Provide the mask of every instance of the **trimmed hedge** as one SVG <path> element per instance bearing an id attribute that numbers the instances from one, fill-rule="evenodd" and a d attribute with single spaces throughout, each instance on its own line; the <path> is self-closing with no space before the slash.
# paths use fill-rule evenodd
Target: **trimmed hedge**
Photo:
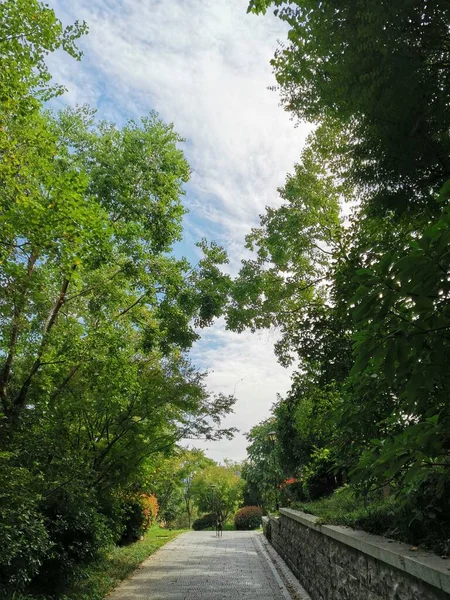
<path id="1" fill-rule="evenodd" d="M 256 529 L 260 527 L 262 523 L 263 510 L 257 506 L 246 506 L 241 509 L 236 513 L 234 521 L 235 527 L 238 530 L 249 530 Z"/>

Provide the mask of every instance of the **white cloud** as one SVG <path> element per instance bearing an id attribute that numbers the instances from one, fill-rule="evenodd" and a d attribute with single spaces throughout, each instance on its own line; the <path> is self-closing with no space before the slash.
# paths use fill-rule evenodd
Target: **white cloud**
<path id="1" fill-rule="evenodd" d="M 240 431 L 231 442 L 225 439 L 217 442 L 196 442 L 192 445 L 198 448 L 207 449 L 209 455 L 216 460 L 222 460 L 224 456 L 239 461 L 244 457 L 247 443 L 244 435 L 251 427 L 267 417 L 271 406 L 275 402 L 277 393 L 284 394 L 290 386 L 291 369 L 285 369 L 276 362 L 273 355 L 273 345 L 277 338 L 276 332 L 266 331 L 253 334 L 249 332 L 238 334 L 225 330 L 223 322 L 219 322 L 211 329 L 203 335 L 202 339 L 196 346 L 193 353 L 194 363 L 210 370 L 207 380 L 208 387 L 216 392 L 221 392 L 227 395 L 234 394 L 237 399 L 235 407 L 235 414 L 231 415 L 224 421 L 224 425 L 237 427 Z"/>
<path id="2" fill-rule="evenodd" d="M 267 205 L 278 204 L 277 188 L 298 159 L 308 126 L 296 128 L 280 106 L 277 94 L 267 89 L 274 81 L 269 62 L 277 45 L 277 38 L 285 39 L 286 33 L 283 24 L 271 15 L 260 17 L 246 14 L 247 0 L 93 0 L 53 0 L 49 2 L 65 22 L 84 18 L 90 26 L 90 34 L 82 43 L 85 53 L 81 65 L 60 54 L 52 59 L 51 69 L 57 79 L 69 88 L 68 102 L 88 102 L 99 108 L 100 115 L 117 121 L 139 116 L 154 108 L 167 121 L 174 122 L 176 130 L 186 139 L 185 151 L 193 173 L 186 200 L 190 213 L 186 219 L 186 241 L 202 236 L 213 237 L 227 248 L 231 259 L 231 270 L 235 272 L 243 255 L 244 238 Z M 266 416 L 277 391 L 283 392 L 288 384 L 288 374 L 276 364 L 269 333 L 232 335 L 219 325 L 208 332 L 194 353 L 197 358 L 201 347 L 203 365 L 215 371 L 209 378 L 211 389 L 218 391 L 243 377 L 237 388 L 240 398 L 234 423 L 244 431 Z M 223 441 L 213 447 L 236 457 L 243 456 L 242 440 L 229 445 Z"/>

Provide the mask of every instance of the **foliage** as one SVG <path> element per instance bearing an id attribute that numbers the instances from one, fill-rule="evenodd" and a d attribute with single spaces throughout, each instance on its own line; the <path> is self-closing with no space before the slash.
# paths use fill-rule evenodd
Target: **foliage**
<path id="1" fill-rule="evenodd" d="M 350 487 L 346 486 L 335 491 L 333 495 L 313 502 L 295 504 L 295 508 L 319 517 L 321 523 L 338 524 L 364 530 L 374 534 L 386 536 L 415 546 L 419 545 L 440 555 L 446 555 L 450 553 L 449 505 L 448 498 L 437 499 L 435 494 L 436 486 L 431 480 L 424 484 L 414 485 L 414 492 L 405 500 L 395 494 L 382 498 L 379 493 L 372 493 L 365 497 L 358 494 Z"/>
<path id="2" fill-rule="evenodd" d="M 283 506 L 291 506 L 293 502 L 300 501 L 305 501 L 307 497 L 304 489 L 304 485 L 302 481 L 295 478 L 289 478 L 283 482 L 280 486 L 281 490 L 281 502 Z"/>
<path id="3" fill-rule="evenodd" d="M 256 498 L 259 504 L 263 507 L 266 512 L 271 510 L 275 507 L 276 501 L 276 492 L 281 482 L 285 477 L 284 469 L 281 463 L 280 450 L 280 446 L 278 443 L 274 445 L 269 438 L 269 433 L 273 431 L 277 424 L 274 419 L 269 419 L 253 427 L 246 436 L 249 443 L 247 447 L 247 460 L 243 463 L 242 476 L 245 482 L 245 486 L 244 501 L 248 496 Z"/>
<path id="4" fill-rule="evenodd" d="M 317 124 L 295 169 L 280 192 L 283 203 L 278 209 L 267 208 L 259 228 L 248 236 L 248 247 L 255 257 L 242 263 L 227 324 L 234 329 L 278 326 L 282 336 L 275 349 L 281 364 L 299 360 L 290 391 L 274 405 L 269 427 L 277 433 L 277 447 L 272 454 L 265 440 L 267 421 L 252 429 L 244 473 L 250 490 L 270 490 L 271 468 L 280 482 L 295 478 L 293 494 L 282 484 L 281 502 L 319 498 L 350 478 L 351 486 L 326 499 L 303 505 L 331 520 L 427 546 L 441 553 L 449 552 L 446 491 L 450 479 L 448 377 L 449 288 L 450 112 L 450 81 L 448 77 L 450 8 L 447 3 L 351 1 L 330 2 L 250 0 L 249 11 L 264 14 L 271 5 L 289 28 L 288 41 L 280 46 L 272 62 L 284 106 L 294 116 Z M 381 490 L 392 495 L 381 500 Z"/>
<path id="5" fill-rule="evenodd" d="M 302 155 L 302 161 L 296 165 L 294 174 L 288 176 L 284 187 L 279 190 L 283 203 L 278 209 L 267 207 L 265 215 L 261 215 L 261 225 L 247 236 L 246 247 L 255 253 L 255 259 L 242 261 L 242 266 L 232 290 L 232 301 L 227 313 L 227 326 L 239 332 L 248 326 L 253 332 L 256 328 L 275 326 L 280 329 L 282 336 L 276 347 L 276 352 L 282 364 L 290 364 L 301 346 L 299 338 L 308 337 L 308 322 L 318 321 L 310 315 L 311 308 L 320 313 L 327 310 L 325 303 L 327 296 L 325 283 L 331 262 L 331 248 L 339 248 L 341 233 L 339 218 L 339 198 L 343 191 L 342 186 L 336 184 L 328 174 L 326 163 L 313 146 L 306 148 Z M 303 320 L 306 327 L 298 327 Z"/>
<path id="6" fill-rule="evenodd" d="M 249 9 L 255 12 L 265 11 L 271 4 L 276 6 L 278 15 L 290 28 L 287 44 L 281 45 L 272 62 L 285 107 L 297 117 L 320 123 L 336 120 L 351 133 L 346 146 L 346 176 L 366 186 L 373 203 L 403 210 L 409 203 L 421 210 L 427 189 L 443 183 L 450 174 L 449 152 L 450 148 L 448 97 L 450 83 L 446 66 L 449 59 L 449 31 L 450 9 L 446 0 L 437 0 L 431 4 L 417 0 L 411 2 L 367 0 L 346 0 L 337 4 L 330 0 L 318 4 L 311 0 L 296 0 L 292 2 L 251 0 Z"/>
<path id="7" fill-rule="evenodd" d="M 449 482 L 449 421 L 447 347 L 449 324 L 448 252 L 449 230 L 450 127 L 448 62 L 450 9 L 447 3 L 350 1 L 330 2 L 250 0 L 249 11 L 264 14 L 271 5 L 289 28 L 287 43 L 280 45 L 272 62 L 284 106 L 295 117 L 317 123 L 293 175 L 289 176 L 280 194 L 284 203 L 277 209 L 267 208 L 260 227 L 248 237 L 249 247 L 255 251 L 255 259 L 243 262 L 228 323 L 234 329 L 279 326 L 283 336 L 275 349 L 283 365 L 298 357 L 299 363 L 290 392 L 273 407 L 273 428 L 279 435 L 278 467 L 284 477 L 296 477 L 309 497 L 329 491 L 350 476 L 354 489 L 363 495 L 391 484 L 401 503 L 415 505 L 415 485 L 434 490 L 439 502 Z M 335 209 L 345 202 L 352 204 L 345 217 Z M 321 250 L 312 254 L 313 244 Z"/>
<path id="8" fill-rule="evenodd" d="M 63 585 L 65 580 L 79 577 L 84 567 L 100 558 L 105 547 L 111 544 L 114 539 L 105 516 L 101 513 L 93 491 L 85 488 L 78 481 L 74 481 L 48 495 L 41 504 L 41 510 L 44 517 L 48 534 L 51 541 L 51 547 L 45 558 L 34 581 L 44 589 L 56 589 L 59 585 Z"/>
<path id="9" fill-rule="evenodd" d="M 159 514 L 161 519 L 169 526 L 175 521 L 186 521 L 186 525 L 189 529 L 195 510 L 194 499 L 192 493 L 192 484 L 194 477 L 206 467 L 214 465 L 214 461 L 206 457 L 203 451 L 195 449 L 191 450 L 176 448 L 171 456 L 161 456 L 155 455 L 151 462 L 146 462 L 146 472 L 147 486 L 154 491 L 157 496 L 160 509 Z"/>
<path id="10" fill-rule="evenodd" d="M 353 298 L 356 327 L 355 348 L 357 359 L 352 371 L 354 375 L 352 386 L 356 393 L 363 397 L 376 376 L 390 389 L 391 408 L 387 410 L 382 404 L 383 398 L 372 400 L 371 414 L 377 414 L 378 432 L 374 431 L 371 446 L 362 456 L 358 468 L 358 473 L 366 473 L 369 462 L 372 476 L 377 482 L 400 474 L 406 483 L 418 473 L 433 470 L 439 475 L 442 488 L 447 477 L 448 435 L 450 423 L 450 412 L 447 395 L 450 382 L 447 369 L 442 368 L 442 358 L 449 353 L 449 269 L 450 211 L 445 206 L 440 217 L 430 222 L 420 236 L 412 231 L 407 237 L 402 251 L 391 250 L 369 268 L 359 270 L 355 278 L 359 285 Z M 354 404 L 344 414 L 357 432 L 356 420 L 363 424 L 368 415 L 363 416 Z M 371 316 L 370 320 L 364 317 L 369 311 Z"/>
<path id="11" fill-rule="evenodd" d="M 147 532 L 142 540 L 126 546 L 112 548 L 94 564 L 84 569 L 82 578 L 72 588 L 66 588 L 58 595 L 57 600 L 103 600 L 118 584 L 132 574 L 143 561 L 157 550 L 180 534 L 182 530 L 162 530 L 155 526 Z M 49 597 L 40 595 L 24 595 L 14 592 L 4 597 L 7 600 L 51 600 Z M 56 599 L 53 595 L 52 600 Z"/>
<path id="12" fill-rule="evenodd" d="M 39 511 L 39 497 L 33 488 L 33 480 L 29 471 L 24 468 L 7 468 L 10 457 L 3 455 L 0 459 L 0 479 L 2 483 L 0 490 L 0 535 L 3 547 L 0 557 L 0 591 L 7 587 L 22 589 L 38 572 L 51 546 L 43 515 Z"/>
<path id="13" fill-rule="evenodd" d="M 252 530 L 261 527 L 262 521 L 263 511 L 261 507 L 255 506 L 245 506 L 236 512 L 234 519 L 234 523 L 237 530 Z"/>
<path id="14" fill-rule="evenodd" d="M 79 569 L 98 559 L 107 545 L 120 539 L 128 518 L 120 499 L 139 490 L 147 493 L 146 463 L 152 455 L 165 456 L 181 438 L 233 436 L 233 429 L 220 429 L 221 418 L 230 412 L 234 398 L 208 394 L 203 378 L 186 356 L 201 328 L 210 325 L 225 307 L 232 279 L 221 270 L 228 259 L 223 249 L 202 239 L 198 244 L 200 259 L 195 267 L 172 254 L 173 245 L 182 237 L 183 196 L 190 170 L 180 148 L 181 138 L 154 113 L 120 127 L 98 119 L 89 107 L 69 108 L 57 114 L 44 110 L 43 101 L 63 91 L 53 84 L 43 58 L 60 47 L 79 59 L 75 42 L 86 30 L 85 24 L 73 24 L 64 29 L 52 10 L 36 0 L 1 3 L 0 186 L 0 446 L 2 485 L 3 532 L 8 543 L 3 554 L 5 582 L 18 590 L 29 582 L 50 588 L 57 579 L 79 576 Z M 139 508 L 142 530 L 156 505 Z"/>
<path id="15" fill-rule="evenodd" d="M 216 527 L 217 519 L 217 513 L 208 513 L 195 520 L 192 524 L 192 529 L 195 531 L 199 531 L 211 528 L 213 529 Z"/>
<path id="16" fill-rule="evenodd" d="M 214 514 L 220 517 L 223 523 L 227 522 L 228 517 L 234 513 L 242 498 L 243 482 L 240 475 L 241 469 L 240 465 L 231 461 L 225 461 L 225 465 L 214 465 L 206 467 L 195 476 L 192 482 L 192 496 L 197 507 L 200 512 L 205 512 L 211 509 Z"/>
<path id="17" fill-rule="evenodd" d="M 3 115 L 9 108 L 10 116 L 15 112 L 16 116 L 25 116 L 28 111 L 39 106 L 39 99 L 63 92 L 62 88 L 51 84 L 51 76 L 45 63 L 45 56 L 49 53 L 61 48 L 75 59 L 80 59 L 81 55 L 75 43 L 78 38 L 87 32 L 87 24 L 77 22 L 64 28 L 52 9 L 38 0 L 5 0 L 1 6 L 0 19 L 1 23 L 0 54 L 0 84 L 2 91 L 1 103 Z"/>
<path id="18" fill-rule="evenodd" d="M 129 543 L 138 540 L 154 523 L 158 514 L 158 504 L 156 496 L 150 494 L 146 494 L 142 493 L 133 493 L 126 496 L 122 501 L 122 508 L 124 512 L 123 522 L 124 528 L 121 540 L 122 543 Z"/>
<path id="19" fill-rule="evenodd" d="M 143 506 L 143 512 L 145 519 L 145 528 L 146 530 L 154 524 L 158 515 L 159 509 L 157 498 L 154 494 L 147 494 L 143 493 L 141 497 Z"/>
<path id="20" fill-rule="evenodd" d="M 145 559 L 182 532 L 178 530 L 163 530 L 154 525 L 146 533 L 143 540 L 127 546 L 114 548 L 106 555 L 104 559 L 90 567 L 84 580 L 79 582 L 73 591 L 67 592 L 69 600 L 101 600 L 123 580 L 127 578 Z"/>
<path id="21" fill-rule="evenodd" d="M 272 417 L 252 428 L 248 434 L 247 459 L 244 464 L 242 475 L 246 482 L 247 489 L 252 490 L 255 496 L 266 510 L 272 510 L 277 501 L 285 504 L 297 498 L 313 499 L 332 492 L 339 483 L 341 476 L 339 469 L 333 472 L 342 462 L 331 447 L 335 433 L 334 408 L 340 401 L 340 397 L 332 386 L 322 389 L 308 382 L 304 374 L 302 379 L 297 377 L 285 399 L 279 398 L 272 408 Z M 276 435 L 276 443 L 271 443 L 268 434 L 273 431 Z M 286 481 L 296 482 L 290 489 L 286 485 Z"/>

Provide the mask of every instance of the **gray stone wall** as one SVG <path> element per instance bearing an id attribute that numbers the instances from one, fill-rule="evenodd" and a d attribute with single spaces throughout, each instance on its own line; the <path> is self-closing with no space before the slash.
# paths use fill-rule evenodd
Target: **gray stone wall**
<path id="1" fill-rule="evenodd" d="M 264 528 L 268 540 L 282 557 L 314 600 L 439 600 L 450 599 L 450 562 L 421 551 L 412 551 L 410 547 L 387 539 L 342 527 L 318 525 L 316 518 L 293 510 L 281 509 L 279 518 L 265 519 Z"/>

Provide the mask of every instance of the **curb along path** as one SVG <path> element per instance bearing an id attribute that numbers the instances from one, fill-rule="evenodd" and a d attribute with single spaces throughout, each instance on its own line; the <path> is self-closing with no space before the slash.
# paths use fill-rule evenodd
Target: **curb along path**
<path id="1" fill-rule="evenodd" d="M 108 600 L 288 600 L 291 598 L 258 538 L 262 535 L 254 532 L 224 532 L 223 538 L 217 538 L 213 532 L 190 532 L 181 535 L 166 545 L 144 562 L 133 576 L 124 582 L 109 596 Z"/>

